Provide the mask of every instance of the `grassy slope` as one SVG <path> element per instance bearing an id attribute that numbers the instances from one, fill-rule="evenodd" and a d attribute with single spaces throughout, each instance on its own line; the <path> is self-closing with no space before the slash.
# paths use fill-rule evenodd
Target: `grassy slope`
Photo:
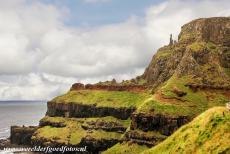
<path id="1" fill-rule="evenodd" d="M 142 104 L 140 104 L 136 112 L 149 113 L 158 113 L 170 115 L 185 115 L 192 116 L 192 117 L 197 115 L 209 108 L 215 106 L 224 106 L 228 101 L 227 97 L 222 93 L 222 91 L 215 90 L 211 91 L 205 90 L 195 92 L 193 91 L 189 88 L 184 85 L 189 81 L 190 81 L 190 76 L 179 78 L 174 75 L 150 98 L 145 100 Z M 173 91 L 175 87 L 181 91 L 186 92 L 186 95 L 182 97 L 178 97 Z"/>
<path id="2" fill-rule="evenodd" d="M 46 126 L 42 127 L 37 130 L 32 138 L 33 139 L 43 139 L 47 141 L 47 143 L 51 141 L 51 142 L 54 141 L 61 144 L 68 144 L 75 145 L 79 144 L 82 138 L 88 135 L 95 139 L 99 139 L 97 140 L 104 139 L 119 139 L 123 136 L 122 135 L 121 133 L 112 132 L 108 132 L 101 130 L 94 130 L 90 133 L 83 129 L 81 126 L 87 122 L 92 121 L 97 121 L 116 122 L 126 127 L 128 127 L 130 123 L 130 120 L 120 120 L 113 117 L 93 118 L 72 118 L 52 117 L 46 117 L 41 120 L 44 122 L 57 123 L 55 124 L 60 123 L 65 124 L 64 127 L 56 128 L 58 127 Z"/>
<path id="3" fill-rule="evenodd" d="M 143 154 L 155 154 L 160 153 L 164 154 L 183 153 L 194 153 L 192 154 L 201 153 L 215 153 L 230 152 L 230 112 L 224 107 L 215 107 L 208 110 L 197 117 L 191 122 L 187 124 L 178 130 L 172 135 L 164 141 L 157 146 L 151 149 L 144 152 Z"/>
<path id="4" fill-rule="evenodd" d="M 101 106 L 108 107 L 135 107 L 149 96 L 147 93 L 130 92 L 126 91 L 112 91 L 94 90 L 81 90 L 77 91 L 70 91 L 65 94 L 61 96 L 59 96 L 53 99 L 53 101 L 59 103 L 59 102 L 66 103 L 70 102 L 77 103 L 87 104 L 90 105 L 95 104 L 98 106 L 103 107 Z"/>
<path id="5" fill-rule="evenodd" d="M 139 154 L 143 151 L 149 149 L 147 146 L 143 145 L 139 145 L 134 143 L 130 143 L 126 142 L 127 143 L 119 143 L 115 145 L 111 148 L 103 152 L 102 154 Z"/>

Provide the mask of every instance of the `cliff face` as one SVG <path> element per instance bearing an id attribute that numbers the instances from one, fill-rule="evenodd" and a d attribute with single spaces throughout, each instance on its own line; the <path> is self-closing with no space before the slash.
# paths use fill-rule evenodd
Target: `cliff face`
<path id="1" fill-rule="evenodd" d="M 154 88 L 163 83 L 169 79 L 173 74 L 177 74 L 181 77 L 191 75 L 193 79 L 193 84 L 197 84 L 206 86 L 210 86 L 230 89 L 230 81 L 229 74 L 225 71 L 229 71 L 230 59 L 230 18 L 223 17 L 221 18 L 210 18 L 198 19 L 186 24 L 182 27 L 178 42 L 172 45 L 166 46 L 158 50 L 158 52 L 154 55 L 152 60 L 150 64 L 145 71 L 142 77 L 147 80 L 147 83 L 152 84 Z"/>
<path id="2" fill-rule="evenodd" d="M 189 23 L 182 26 L 181 32 L 179 35 L 179 42 L 189 43 L 197 41 L 204 42 L 212 42 L 212 43 L 224 46 L 230 47 L 230 22 L 229 24 L 230 18 L 228 17 L 215 17 L 213 18 L 203 18 L 195 20 Z"/>
<path id="3" fill-rule="evenodd" d="M 138 130 L 149 131 L 155 131 L 159 132 L 163 135 L 169 136 L 171 134 L 177 129 L 189 121 L 189 118 L 186 116 L 175 116 L 177 117 L 163 115 L 161 114 L 150 115 L 142 114 L 133 114 L 131 119 L 132 121 L 130 128 L 131 130 L 140 129 Z"/>
<path id="4" fill-rule="evenodd" d="M 47 106 L 48 107 L 46 115 L 51 116 L 71 117 L 79 118 L 98 117 L 112 116 L 121 119 L 128 119 L 135 110 L 135 108 L 122 108 L 104 107 L 96 107 L 96 105 L 87 105 L 71 103 L 61 103 L 49 102 L 48 101 Z"/>
<path id="5" fill-rule="evenodd" d="M 72 146 L 87 145 L 89 148 L 89 153 L 98 153 L 112 147 L 109 152 L 113 151 L 113 145 L 115 152 L 121 148 L 130 149 L 125 146 L 133 146 L 136 148 L 145 148 L 155 146 L 174 132 L 183 125 L 205 110 L 213 106 L 223 106 L 230 98 L 230 26 L 230 18 L 221 17 L 217 18 L 197 19 L 183 26 L 178 41 L 170 44 L 159 49 L 153 57 L 151 62 L 142 75 L 134 79 L 118 83 L 114 80 L 95 84 L 84 85 L 79 83 L 73 84 L 69 92 L 48 102 L 47 117 L 41 120 L 39 128 L 32 135 L 31 144 L 47 145 L 51 146 L 64 145 Z M 12 139 L 15 135 L 12 130 Z"/>

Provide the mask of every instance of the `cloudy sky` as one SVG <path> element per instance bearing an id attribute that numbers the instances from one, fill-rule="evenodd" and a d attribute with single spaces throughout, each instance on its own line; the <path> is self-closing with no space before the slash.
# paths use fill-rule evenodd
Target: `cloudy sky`
<path id="1" fill-rule="evenodd" d="M 108 80 L 114 78 L 120 80 L 127 79 L 143 73 L 144 69 L 150 61 L 152 56 L 161 45 L 168 44 L 170 32 L 176 39 L 182 25 L 193 19 L 202 17 L 221 16 L 230 16 L 230 0 L 171 0 L 167 1 L 159 0 L 147 0 L 143 1 L 137 0 L 6 0 L 0 0 L 0 100 L 29 99 L 27 100 L 43 99 L 47 100 L 68 90 L 74 82 L 94 83 L 101 80 Z"/>

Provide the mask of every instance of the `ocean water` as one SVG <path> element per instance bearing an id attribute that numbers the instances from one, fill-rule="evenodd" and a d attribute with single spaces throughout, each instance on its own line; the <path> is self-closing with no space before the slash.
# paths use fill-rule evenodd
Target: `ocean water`
<path id="1" fill-rule="evenodd" d="M 34 126 L 38 125 L 40 119 L 45 115 L 47 107 L 46 106 L 46 101 L 0 101 L 0 139 L 8 138 L 10 135 L 10 126 L 14 125 L 18 125 L 23 126 L 21 125 L 30 126 Z"/>

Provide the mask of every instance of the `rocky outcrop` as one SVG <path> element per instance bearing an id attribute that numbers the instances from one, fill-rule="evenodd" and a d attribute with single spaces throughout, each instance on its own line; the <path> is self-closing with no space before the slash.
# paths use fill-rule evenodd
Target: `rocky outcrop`
<path id="1" fill-rule="evenodd" d="M 196 41 L 212 42 L 216 44 L 219 44 L 230 47 L 230 17 L 215 17 L 211 18 L 205 18 L 197 19 L 188 23 L 183 26 L 182 27 L 181 32 L 179 35 L 179 41 L 184 41 L 182 42 L 190 43 Z"/>
<path id="2" fill-rule="evenodd" d="M 63 121 L 63 123 L 61 122 L 57 122 L 51 121 L 53 122 L 47 121 L 46 121 L 42 119 L 42 120 L 39 121 L 39 126 L 41 127 L 46 126 L 50 126 L 59 128 L 66 127 L 66 125 Z"/>
<path id="3" fill-rule="evenodd" d="M 174 116 L 168 116 L 160 114 L 148 115 L 149 114 L 139 113 L 137 114 L 133 114 L 131 117 L 132 122 L 130 128 L 132 130 L 139 129 L 145 131 L 157 131 L 164 135 L 170 136 L 168 135 L 170 135 L 181 126 L 186 123 L 190 121 L 190 120 L 188 117 L 184 116 L 178 116 L 172 117 Z"/>
<path id="4" fill-rule="evenodd" d="M 206 84 L 208 85 L 203 84 L 189 83 L 184 86 L 186 86 L 193 90 L 193 91 L 197 91 L 199 88 L 199 90 L 203 90 L 207 89 L 208 91 L 208 89 L 219 90 L 227 90 L 225 91 L 230 90 L 230 85 L 224 85 L 220 86 L 216 85 L 218 86 L 212 85 L 210 85 Z"/>
<path id="5" fill-rule="evenodd" d="M 183 91 L 176 87 L 173 87 L 173 88 L 172 92 L 176 94 L 178 97 L 182 97 L 186 95 L 187 93 Z"/>
<path id="6" fill-rule="evenodd" d="M 80 145 L 87 146 L 87 149 L 90 153 L 95 154 L 99 154 L 100 152 L 105 150 L 111 147 L 117 143 L 122 141 L 121 140 L 115 139 L 100 139 L 102 140 L 95 139 L 89 136 L 86 136 L 86 137 L 82 139 Z"/>
<path id="7" fill-rule="evenodd" d="M 129 84 L 131 85 L 121 85 L 117 84 L 113 85 L 108 85 L 92 84 L 87 84 L 85 85 L 80 83 L 77 83 L 73 84 L 70 90 L 99 90 L 116 91 L 144 91 L 148 88 L 146 86 L 142 85 L 135 85 Z"/>
<path id="8" fill-rule="evenodd" d="M 12 144 L 11 143 L 9 139 L 0 139 L 0 150 L 2 150 L 7 147 L 11 147 Z"/>
<path id="9" fill-rule="evenodd" d="M 35 127 L 31 126 L 29 127 L 21 126 L 23 127 L 17 126 L 11 126 L 11 131 L 10 138 L 11 144 L 26 145 L 31 145 L 31 138 L 33 134 L 37 129 L 39 127 Z"/>
<path id="10" fill-rule="evenodd" d="M 139 130 L 131 130 L 125 133 L 123 141 L 136 143 L 140 145 L 146 145 L 150 147 L 151 147 L 159 143 L 165 139 L 166 139 L 167 136 L 166 136 L 159 134 L 149 133 L 143 132 Z"/>
<path id="11" fill-rule="evenodd" d="M 230 55 L 230 17 L 221 17 L 219 18 L 204 18 L 195 20 L 183 26 L 177 43 L 159 49 L 153 57 L 151 62 L 141 77 L 150 85 L 154 88 L 162 84 L 175 74 L 179 77 L 190 76 L 193 78 L 193 83 L 211 87 L 219 87 L 216 89 L 225 88 L 230 86 L 230 80 L 229 76 L 221 68 L 221 67 L 230 69 L 230 61 L 229 63 Z"/>
<path id="12" fill-rule="evenodd" d="M 73 103 L 63 103 L 49 102 L 47 103 L 48 109 L 46 115 L 51 116 L 71 117 L 81 118 L 92 117 L 99 117 L 112 116 L 121 119 L 128 119 L 135 110 L 135 108 L 121 108 L 103 107 L 98 107 L 95 105 L 88 105 Z"/>
<path id="13" fill-rule="evenodd" d="M 124 133 L 127 128 L 120 124 L 115 122 L 111 122 L 99 121 L 89 121 L 84 124 L 82 124 L 82 128 L 88 130 L 93 130 L 91 129 L 97 130 L 99 129 L 111 132 L 115 132 Z"/>
<path id="14" fill-rule="evenodd" d="M 220 58 L 219 58 L 221 66 L 226 69 L 230 70 L 230 47 L 223 47 L 222 49 L 221 47 L 220 54 Z"/>
<path id="15" fill-rule="evenodd" d="M 183 57 L 186 46 L 182 44 L 176 44 L 172 46 L 166 46 L 159 49 L 157 53 L 153 56 L 152 60 L 149 65 L 146 69 L 144 73 L 141 77 L 145 80 L 146 80 L 148 85 L 152 85 L 152 87 L 156 87 L 166 81 L 174 74 L 176 69 L 180 62 L 180 61 L 182 58 Z"/>

